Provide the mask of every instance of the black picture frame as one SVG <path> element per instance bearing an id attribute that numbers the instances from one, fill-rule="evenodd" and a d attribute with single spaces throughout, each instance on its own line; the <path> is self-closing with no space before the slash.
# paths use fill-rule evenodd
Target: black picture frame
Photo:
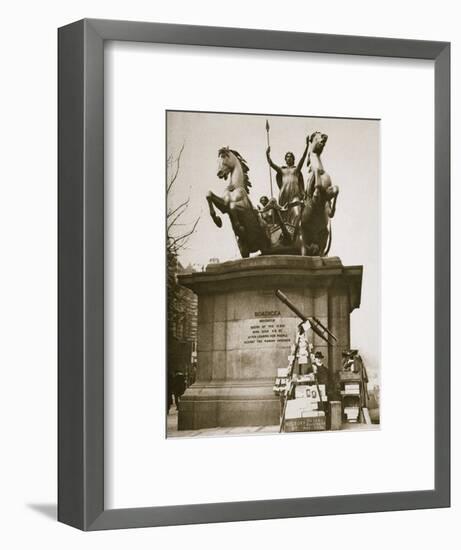
<path id="1" fill-rule="evenodd" d="M 59 320 L 58 427 L 59 441 L 58 472 L 58 517 L 60 521 L 83 530 L 93 530 L 279 518 L 444 507 L 450 506 L 450 43 L 442 42 L 243 29 L 86 19 L 60 28 L 58 32 L 59 102 L 58 204 L 59 208 Z M 435 64 L 435 164 L 434 182 L 435 222 L 435 447 L 434 490 L 234 502 L 123 509 L 105 509 L 104 502 L 104 44 L 107 40 L 305 52 L 433 60 Z"/>

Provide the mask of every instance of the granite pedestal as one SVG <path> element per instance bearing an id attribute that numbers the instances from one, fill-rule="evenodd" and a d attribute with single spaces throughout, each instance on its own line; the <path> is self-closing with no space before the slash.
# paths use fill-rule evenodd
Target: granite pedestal
<path id="1" fill-rule="evenodd" d="M 350 348 L 350 313 L 360 306 L 362 274 L 362 266 L 343 266 L 339 257 L 261 256 L 216 264 L 210 264 L 205 271 L 179 276 L 179 282 L 196 293 L 198 297 L 198 366 L 196 382 L 186 390 L 180 403 L 178 422 L 178 430 L 190 430 L 215 427 L 274 425 L 279 423 L 280 405 L 279 398 L 273 395 L 273 384 L 278 367 L 286 367 L 291 346 L 294 342 L 299 319 L 275 295 L 275 290 L 280 289 L 307 316 L 315 316 L 338 338 L 334 345 L 329 345 L 317 336 L 313 335 L 314 349 L 322 351 L 332 376 L 341 368 L 341 353 Z"/>

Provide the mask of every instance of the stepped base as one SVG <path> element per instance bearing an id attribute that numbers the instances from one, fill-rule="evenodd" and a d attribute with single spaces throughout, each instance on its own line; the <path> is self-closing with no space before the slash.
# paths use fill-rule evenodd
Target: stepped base
<path id="1" fill-rule="evenodd" d="M 341 368 L 343 351 L 350 349 L 350 313 L 360 305 L 362 266 L 344 266 L 338 257 L 260 256 L 217 264 L 210 264 L 205 271 L 178 276 L 179 283 L 193 291 L 198 295 L 198 360 L 197 381 L 185 392 L 179 407 L 178 430 L 192 430 L 218 427 L 267 426 L 279 424 L 280 405 L 279 398 L 273 394 L 273 384 L 279 367 L 286 367 L 297 332 L 299 317 L 275 296 L 275 290 L 281 289 L 306 316 L 314 316 L 336 336 L 334 344 L 328 344 L 315 334 L 310 335 L 315 349 L 322 352 L 332 380 Z"/>
<path id="2" fill-rule="evenodd" d="M 209 382 L 198 382 L 187 389 L 180 402 L 179 408 L 178 425 L 178 430 L 193 430 L 203 428 L 249 426 L 261 426 L 278 425 L 280 417 L 280 399 L 273 394 L 273 380 L 262 381 L 258 380 L 247 380 L 243 383 L 221 381 Z"/>

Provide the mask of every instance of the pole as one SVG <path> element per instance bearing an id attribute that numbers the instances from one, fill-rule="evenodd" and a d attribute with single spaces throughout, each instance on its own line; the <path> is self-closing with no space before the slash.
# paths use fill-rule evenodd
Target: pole
<path id="1" fill-rule="evenodd" d="M 287 297 L 283 292 L 278 289 L 275 292 L 276 296 L 290 309 L 304 322 L 308 321 L 312 330 L 321 338 L 330 345 L 334 345 L 334 342 L 330 341 L 330 337 L 337 341 L 337 339 L 335 335 L 315 317 L 306 317 Z"/>
<path id="2" fill-rule="evenodd" d="M 275 293 L 278 298 L 290 309 L 301 319 L 304 324 L 308 319 L 287 297 L 283 292 L 278 289 L 276 289 Z"/>
<path id="3" fill-rule="evenodd" d="M 297 332 L 295 349 L 293 353 L 293 358 L 290 365 L 287 380 L 286 392 L 284 397 L 284 401 L 283 408 L 281 416 L 280 421 L 279 433 L 283 433 L 284 429 L 286 412 L 289 395 L 292 390 L 293 376 L 294 367 L 296 360 L 299 348 L 300 338 L 304 331 L 302 323 L 298 327 L 298 332 Z"/>
<path id="4" fill-rule="evenodd" d="M 266 127 L 267 145 L 268 149 L 270 146 L 269 134 L 270 128 L 267 118 L 266 121 Z M 270 190 L 271 198 L 273 198 L 273 190 L 272 177 L 272 173 L 270 165 L 269 165 L 270 185 Z"/>

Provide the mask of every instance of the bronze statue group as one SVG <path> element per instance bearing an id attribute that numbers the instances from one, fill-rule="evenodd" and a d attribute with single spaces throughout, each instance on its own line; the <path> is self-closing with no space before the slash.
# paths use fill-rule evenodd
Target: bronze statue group
<path id="1" fill-rule="evenodd" d="M 270 168 L 275 171 L 278 190 L 278 201 L 273 197 L 261 196 L 259 208 L 254 208 L 249 196 L 251 186 L 248 164 L 238 152 L 227 147 L 221 148 L 218 153 L 219 162 L 218 177 L 225 180 L 227 184 L 223 197 L 208 191 L 207 198 L 211 217 L 218 227 L 222 227 L 222 220 L 215 210 L 215 206 L 222 214 L 228 214 L 237 242 L 242 257 L 248 257 L 250 253 L 259 252 L 263 254 L 296 254 L 306 256 L 327 256 L 331 243 L 331 228 L 330 219 L 334 216 L 339 189 L 332 184 L 329 174 L 325 171 L 321 157 L 329 136 L 317 131 L 307 136 L 304 150 L 298 165 L 292 152 L 287 152 L 285 156 L 285 165 L 280 166 L 274 163 L 270 155 L 271 147 L 267 146 L 266 155 Z M 302 170 L 306 161 L 306 185 Z M 269 126 L 266 122 L 266 130 L 269 131 Z"/>

